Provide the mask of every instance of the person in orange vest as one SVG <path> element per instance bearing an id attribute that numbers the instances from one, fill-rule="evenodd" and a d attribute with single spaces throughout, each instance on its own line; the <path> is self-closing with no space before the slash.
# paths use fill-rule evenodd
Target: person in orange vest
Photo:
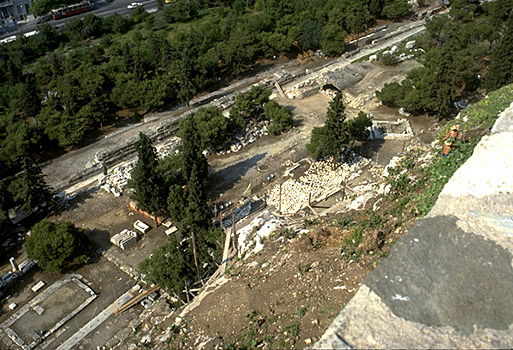
<path id="1" fill-rule="evenodd" d="M 444 143 L 442 151 L 442 158 L 446 158 L 451 151 L 453 144 L 457 139 L 459 137 L 458 126 L 454 124 L 451 128 L 450 132 L 443 138 Z"/>

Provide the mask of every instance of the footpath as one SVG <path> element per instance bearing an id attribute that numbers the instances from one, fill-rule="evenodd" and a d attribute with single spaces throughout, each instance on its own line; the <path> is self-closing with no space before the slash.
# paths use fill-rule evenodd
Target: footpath
<path id="1" fill-rule="evenodd" d="M 475 149 L 472 156 L 453 176 L 444 188 L 435 205 L 427 216 L 418 220 L 408 233 L 397 241 L 388 258 L 381 262 L 364 282 L 354 297 L 344 308 L 319 341 L 313 345 L 314 349 L 389 348 L 444 348 L 513 348 L 513 266 L 513 155 L 513 103 L 499 117 L 491 131 L 491 135 L 484 137 Z"/>

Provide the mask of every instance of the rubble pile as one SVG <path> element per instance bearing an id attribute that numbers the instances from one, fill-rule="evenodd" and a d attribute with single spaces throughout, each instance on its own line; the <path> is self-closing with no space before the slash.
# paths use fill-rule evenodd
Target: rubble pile
<path id="1" fill-rule="evenodd" d="M 304 98 L 313 95 L 319 91 L 320 87 L 318 83 L 313 79 L 308 79 L 297 84 L 290 88 L 290 89 L 286 94 L 289 99 Z"/>
<path id="2" fill-rule="evenodd" d="M 261 137 L 268 135 L 267 127 L 269 126 L 270 122 L 269 120 L 263 120 L 259 121 L 251 121 L 247 124 L 246 129 L 242 132 L 235 135 L 234 140 L 223 150 L 217 153 L 217 155 L 222 155 L 227 154 L 233 152 L 237 152 L 244 147 L 254 142 Z M 211 150 L 207 150 L 207 154 L 205 155 L 211 154 Z"/>
<path id="3" fill-rule="evenodd" d="M 284 225 L 284 222 L 278 219 L 267 210 L 258 216 L 248 225 L 237 232 L 238 236 L 238 256 L 246 258 L 252 254 L 257 253 L 262 250 L 264 246 L 263 242 L 274 232 L 280 227 Z"/>
<path id="4" fill-rule="evenodd" d="M 131 179 L 131 172 L 135 167 L 136 161 L 131 161 L 118 166 L 109 171 L 105 177 L 99 180 L 99 186 L 109 193 L 113 193 L 115 197 L 119 197 L 128 183 L 128 180 Z"/>
<path id="5" fill-rule="evenodd" d="M 362 172 L 362 168 L 369 164 L 370 160 L 359 156 L 351 152 L 348 154 L 346 163 L 332 158 L 322 161 L 313 162 L 304 175 L 297 179 L 291 178 L 281 184 L 281 209 L 282 213 L 296 213 L 308 204 L 309 199 L 313 202 L 317 202 L 325 199 L 341 189 L 343 184 L 359 176 Z M 268 204 L 280 207 L 280 186 L 278 185 L 271 190 L 268 200 Z"/>
<path id="6" fill-rule="evenodd" d="M 181 139 L 177 136 L 173 136 L 164 142 L 160 144 L 156 145 L 156 151 L 159 158 L 165 158 L 166 156 L 170 156 L 174 154 L 181 143 Z"/>

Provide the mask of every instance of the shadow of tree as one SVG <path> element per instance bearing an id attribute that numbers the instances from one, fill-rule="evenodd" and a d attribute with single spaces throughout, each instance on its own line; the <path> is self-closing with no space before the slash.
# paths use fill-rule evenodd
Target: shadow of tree
<path id="1" fill-rule="evenodd" d="M 266 153 L 260 153 L 250 158 L 227 167 L 211 174 L 208 180 L 207 190 L 215 197 L 229 189 L 248 172 L 248 170 L 256 166 L 257 162 L 263 159 L 266 155 Z"/>

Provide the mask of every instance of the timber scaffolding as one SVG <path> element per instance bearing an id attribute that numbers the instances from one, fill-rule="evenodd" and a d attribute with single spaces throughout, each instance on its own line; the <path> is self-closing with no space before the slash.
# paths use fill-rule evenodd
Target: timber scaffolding
<path id="1" fill-rule="evenodd" d="M 154 292 L 155 292 L 161 288 L 157 285 L 156 285 L 147 290 L 142 292 L 131 299 L 116 310 L 115 309 L 114 314 L 116 314 L 124 311 L 130 308 L 135 305 L 142 300 L 147 296 Z"/>

